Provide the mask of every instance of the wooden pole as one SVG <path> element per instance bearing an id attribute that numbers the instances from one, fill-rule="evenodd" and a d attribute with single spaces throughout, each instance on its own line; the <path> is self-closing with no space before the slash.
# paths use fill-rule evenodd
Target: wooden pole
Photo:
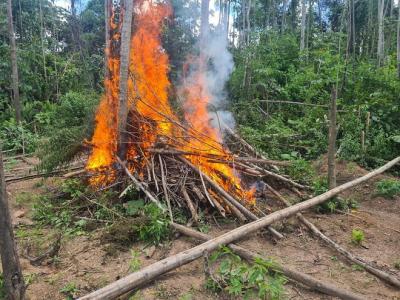
<path id="1" fill-rule="evenodd" d="M 113 299 L 146 283 L 163 274 L 202 257 L 205 252 L 210 252 L 215 250 L 222 245 L 227 245 L 235 241 L 259 230 L 271 224 L 322 203 L 328 200 L 342 192 L 366 181 L 384 172 L 400 162 L 400 157 L 397 157 L 381 167 L 361 177 L 347 183 L 339 186 L 327 192 L 308 200 L 275 212 L 267 216 L 250 223 L 244 225 L 195 247 L 159 261 L 146 267 L 139 271 L 122 278 L 100 289 L 80 298 L 82 300 L 95 299 L 104 300 Z"/>
<path id="2" fill-rule="evenodd" d="M 329 132 L 328 143 L 328 183 L 329 189 L 336 187 L 336 162 L 335 160 L 336 150 L 337 126 L 336 122 L 337 106 L 336 102 L 337 98 L 336 89 L 334 86 L 332 89 L 331 103 L 330 114 Z"/>
<path id="3" fill-rule="evenodd" d="M 8 201 L 7 197 L 6 186 L 4 175 L 2 152 L 0 151 L 0 251 L 5 290 L 7 295 L 5 299 L 14 300 L 20 300 L 24 299 L 25 291 L 25 286 L 18 255 L 14 239 L 14 236 Z M 1 151 L 1 142 L 0 144 L 0 149 Z"/>
<path id="4" fill-rule="evenodd" d="M 332 284 L 321 281 L 301 272 L 288 268 L 282 265 L 275 264 L 272 268 L 275 271 L 281 273 L 290 279 L 296 281 L 309 287 L 314 290 L 318 291 L 325 294 L 337 297 L 341 299 L 365 299 L 364 296 L 358 295 L 346 290 L 340 288 Z M 183 234 L 194 238 L 204 242 L 212 239 L 214 237 L 200 232 L 179 224 L 173 223 L 170 225 L 179 232 Z M 229 244 L 228 246 L 232 251 L 252 263 L 256 258 L 263 258 L 263 257 L 255 253 L 234 244 Z"/>

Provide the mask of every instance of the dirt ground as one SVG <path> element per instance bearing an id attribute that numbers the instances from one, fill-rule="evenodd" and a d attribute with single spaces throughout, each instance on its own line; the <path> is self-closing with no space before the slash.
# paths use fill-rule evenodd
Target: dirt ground
<path id="1" fill-rule="evenodd" d="M 388 176 L 382 175 L 345 193 L 342 197 L 350 197 L 358 201 L 359 208 L 349 213 L 317 214 L 313 209 L 305 213 L 325 234 L 356 255 L 400 277 L 400 271 L 395 269 L 394 264 L 400 261 L 400 196 L 393 199 L 385 199 L 375 195 L 375 182 Z M 27 292 L 28 299 L 66 299 L 63 288 L 73 290 L 75 296 L 80 296 L 103 286 L 128 274 L 131 251 L 119 251 L 111 257 L 107 251 L 107 245 L 100 241 L 101 228 L 89 234 L 63 239 L 56 263 L 34 266 L 22 255 L 21 262 L 24 274 L 29 284 Z M 384 283 L 374 276 L 344 260 L 341 256 L 328 248 L 319 240 L 311 236 L 303 226 L 299 225 L 296 219 L 292 218 L 283 223 L 273 225 L 286 237 L 275 243 L 261 234 L 254 234 L 237 243 L 266 257 L 271 257 L 284 265 L 352 291 L 364 295 L 366 299 L 400 299 L 400 291 Z M 225 295 L 214 294 L 205 288 L 205 280 L 203 260 L 197 260 L 160 277 L 137 292 L 131 299 L 230 299 Z M 52 180 L 31 179 L 32 180 L 8 184 L 8 191 L 20 254 L 26 253 L 28 245 L 34 243 L 41 249 L 45 249 L 55 239 L 51 228 L 30 231 L 29 235 L 22 230 L 32 228 L 31 211 L 35 199 L 34 195 L 46 192 Z M 194 246 L 197 241 L 181 236 L 157 248 L 152 258 L 146 258 L 143 244 L 137 243 L 131 248 L 140 254 L 139 258 L 141 267 Z M 285 285 L 286 299 L 332 299 L 332 297 L 313 292 L 304 287 L 289 282 Z M 354 164 L 338 163 L 338 184 L 342 183 L 363 175 L 366 171 Z M 238 224 L 218 224 L 212 223 L 209 234 L 218 235 L 233 228 Z M 361 247 L 351 243 L 351 233 L 353 229 L 361 229 L 366 235 Z M 321 173 L 325 172 L 324 162 L 317 162 L 316 167 Z M 26 193 L 22 198 L 21 193 Z"/>

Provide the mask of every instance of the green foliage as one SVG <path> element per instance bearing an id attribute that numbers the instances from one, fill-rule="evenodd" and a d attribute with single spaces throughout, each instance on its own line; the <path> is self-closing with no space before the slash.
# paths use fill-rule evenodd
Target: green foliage
<path id="1" fill-rule="evenodd" d="M 281 299 L 284 295 L 284 288 L 283 286 L 286 282 L 286 278 L 280 273 L 271 271 L 275 264 L 272 260 L 266 260 L 258 258 L 250 265 L 242 261 L 240 257 L 231 252 L 229 248 L 223 247 L 218 251 L 214 252 L 210 258 L 211 265 L 218 263 L 215 274 L 209 277 L 207 283 L 207 287 L 212 290 L 217 291 L 223 290 L 232 296 L 241 297 L 245 299 L 252 299 L 256 298 L 263 299 Z"/>
<path id="2" fill-rule="evenodd" d="M 0 139 L 3 144 L 3 150 L 13 150 L 16 152 L 22 152 L 24 149 L 27 154 L 35 150 L 38 139 L 38 135 L 31 132 L 28 128 L 27 124 L 24 122 L 20 124 L 16 123 L 15 119 L 11 118 L 10 120 L 6 120 L 2 122 L 0 130 Z"/>
<path id="3" fill-rule="evenodd" d="M 352 270 L 357 271 L 363 271 L 365 270 L 364 267 L 357 264 L 353 264 L 351 265 L 352 269 Z"/>
<path id="4" fill-rule="evenodd" d="M 395 179 L 381 179 L 376 185 L 376 190 L 377 194 L 387 198 L 393 199 L 395 196 L 400 194 L 400 181 Z"/>
<path id="5" fill-rule="evenodd" d="M 139 252 L 134 250 L 131 250 L 131 258 L 129 262 L 129 271 L 131 272 L 135 272 L 139 270 L 141 266 L 141 262 L 139 256 Z"/>
<path id="6" fill-rule="evenodd" d="M 41 160 L 41 168 L 50 171 L 59 166 L 70 162 L 83 148 L 83 142 L 91 136 L 93 129 L 93 121 L 95 108 L 98 102 L 98 95 L 91 93 L 82 93 L 69 92 L 65 96 L 61 97 L 59 105 L 54 110 L 49 117 L 51 121 L 46 130 L 46 138 L 42 140 L 40 147 L 40 151 L 38 151 L 38 155 Z"/>
<path id="7" fill-rule="evenodd" d="M 306 183 L 310 183 L 316 175 L 311 163 L 302 159 L 298 159 L 300 160 L 294 160 L 290 166 L 285 169 L 287 173 L 292 179 L 300 181 Z"/>
<path id="8" fill-rule="evenodd" d="M 64 287 L 60 289 L 61 294 L 62 293 L 66 296 L 67 300 L 71 300 L 76 298 L 76 295 L 79 291 L 79 289 L 74 282 L 68 282 Z"/>
<path id="9" fill-rule="evenodd" d="M 365 236 L 363 231 L 362 230 L 354 229 L 352 230 L 351 239 L 352 243 L 359 245 L 365 240 Z"/>
<path id="10" fill-rule="evenodd" d="M 164 239 L 168 238 L 170 232 L 169 221 L 166 214 L 162 212 L 162 210 L 152 203 L 148 203 L 143 208 L 143 214 L 150 219 L 147 223 L 135 225 L 139 236 L 139 240 L 149 243 L 155 244 L 159 244 Z"/>
<path id="11" fill-rule="evenodd" d="M 358 206 L 358 202 L 353 199 L 349 198 L 345 199 L 339 197 L 335 197 L 315 207 L 318 213 L 334 213 L 338 210 L 341 211 L 345 211 L 359 207 Z M 315 196 L 322 194 L 328 191 L 328 183 L 326 177 L 320 177 L 313 181 L 313 188 Z"/>

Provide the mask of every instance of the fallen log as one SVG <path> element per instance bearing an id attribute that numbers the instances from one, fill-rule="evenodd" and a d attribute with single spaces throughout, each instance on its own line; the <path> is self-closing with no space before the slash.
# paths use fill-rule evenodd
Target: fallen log
<path id="1" fill-rule="evenodd" d="M 94 299 L 104 300 L 113 299 L 144 284 L 149 282 L 158 276 L 186 264 L 203 256 L 203 253 L 213 251 L 222 245 L 227 245 L 235 241 L 259 230 L 275 222 L 291 216 L 301 211 L 305 210 L 322 203 L 342 192 L 366 181 L 384 172 L 400 162 L 400 157 L 397 157 L 381 167 L 361 177 L 347 183 L 339 186 L 327 192 L 308 200 L 272 213 L 255 221 L 241 226 L 233 230 L 197 246 L 161 260 L 148 266 L 137 272 L 132 273 L 100 289 L 80 298 L 81 300 Z"/>
<path id="2" fill-rule="evenodd" d="M 364 299 L 364 296 L 358 295 L 346 290 L 340 288 L 332 284 L 318 280 L 308 275 L 303 273 L 286 267 L 282 265 L 275 264 L 272 267 L 273 271 L 279 272 L 281 273 L 290 279 L 298 282 L 307 286 L 313 290 L 315 290 L 325 294 L 337 297 L 341 299 L 357 299 L 359 300 Z M 173 223 L 171 225 L 174 229 L 183 234 L 199 240 L 204 242 L 212 239 L 214 237 L 200 232 L 179 224 Z M 228 246 L 232 251 L 248 261 L 253 262 L 257 258 L 264 258 L 258 254 L 241 247 L 234 244 L 229 244 Z"/>
<path id="3" fill-rule="evenodd" d="M 66 173 L 76 170 L 78 170 L 82 168 L 80 165 L 79 167 L 77 167 L 66 169 L 51 171 L 53 172 L 39 173 L 30 175 L 26 175 L 18 177 L 7 178 L 6 181 L 6 183 L 12 183 L 22 181 L 29 180 L 37 178 L 48 177 L 56 177 L 61 176 Z"/>
<path id="4" fill-rule="evenodd" d="M 360 266 L 370 273 L 376 276 L 382 280 L 396 287 L 400 288 L 400 281 L 395 277 L 386 272 L 374 267 L 369 263 L 358 257 L 357 257 L 342 247 L 320 231 L 314 224 L 304 217 L 301 213 L 297 213 L 296 216 L 313 234 L 325 242 L 328 246 L 337 251 L 341 254 L 351 262 Z M 283 197 L 280 193 L 267 184 L 266 183 L 266 187 L 283 203 L 288 207 L 292 206 L 290 202 Z"/>
<path id="5" fill-rule="evenodd" d="M 180 157 L 179 159 L 186 164 L 203 178 L 219 193 L 223 196 L 223 199 L 225 199 L 238 209 L 243 215 L 251 220 L 258 220 L 259 218 L 240 203 L 222 188 L 213 181 L 210 177 L 205 174 L 195 166 L 184 158 Z M 270 226 L 267 226 L 268 229 L 276 238 L 281 239 L 283 238 L 283 235 Z"/>

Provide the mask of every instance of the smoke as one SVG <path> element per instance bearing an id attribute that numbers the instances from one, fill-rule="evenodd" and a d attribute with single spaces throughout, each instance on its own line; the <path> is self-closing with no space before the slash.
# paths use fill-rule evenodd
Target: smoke
<path id="1" fill-rule="evenodd" d="M 227 94 L 225 87 L 234 68 L 233 56 L 228 50 L 228 42 L 226 30 L 222 29 L 221 26 L 216 29 L 215 31 L 211 32 L 203 50 L 205 55 L 209 60 L 208 68 L 207 68 L 205 76 L 205 87 L 209 94 L 209 107 L 210 111 L 214 111 L 216 115 L 211 121 L 211 125 L 216 128 L 224 127 L 219 124 L 221 121 L 227 126 L 234 129 L 235 123 L 232 113 L 223 109 L 226 106 Z"/>
<path id="2" fill-rule="evenodd" d="M 184 109 L 187 116 L 190 114 L 189 121 L 199 109 L 197 105 L 204 105 L 208 113 L 206 117 L 209 125 L 221 132 L 223 132 L 224 125 L 234 129 L 235 122 L 232 114 L 226 110 L 226 106 L 227 93 L 225 87 L 228 80 L 234 68 L 233 56 L 228 50 L 228 42 L 226 30 L 221 28 L 225 26 L 218 26 L 215 30 L 207 34 L 205 43 L 201 43 L 200 47 L 200 56 L 196 59 L 189 59 L 186 68 L 187 72 L 184 76 L 182 90 L 186 91 L 191 90 L 192 94 L 195 87 L 199 89 L 199 93 L 197 101 L 204 101 L 207 103 L 194 103 L 193 97 L 186 97 L 183 93 L 184 105 Z"/>

